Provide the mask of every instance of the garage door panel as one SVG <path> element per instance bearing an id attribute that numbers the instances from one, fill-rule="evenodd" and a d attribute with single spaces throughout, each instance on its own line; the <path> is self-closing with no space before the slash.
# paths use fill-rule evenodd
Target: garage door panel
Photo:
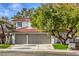
<path id="1" fill-rule="evenodd" d="M 26 44 L 27 42 L 27 40 L 26 35 L 20 34 L 16 34 L 15 37 L 15 43 L 18 44 Z"/>
<path id="2" fill-rule="evenodd" d="M 49 44 L 50 43 L 49 36 L 48 35 L 38 34 L 34 34 L 36 35 L 31 34 L 30 36 L 29 34 L 29 38 L 28 43 L 31 44 Z"/>

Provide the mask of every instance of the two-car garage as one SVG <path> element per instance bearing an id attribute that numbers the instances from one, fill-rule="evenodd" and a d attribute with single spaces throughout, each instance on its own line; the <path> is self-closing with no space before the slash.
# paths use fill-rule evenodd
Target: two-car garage
<path id="1" fill-rule="evenodd" d="M 50 35 L 48 35 L 48 33 L 35 32 L 31 32 L 33 33 L 15 33 L 15 44 L 50 44 L 51 39 L 50 41 Z"/>

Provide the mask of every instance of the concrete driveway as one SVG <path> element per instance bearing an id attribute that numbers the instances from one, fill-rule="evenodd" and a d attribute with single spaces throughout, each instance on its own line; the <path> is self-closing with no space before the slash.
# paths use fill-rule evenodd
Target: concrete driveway
<path id="1" fill-rule="evenodd" d="M 17 44 L 12 46 L 8 49 L 22 49 L 29 50 L 36 51 L 47 50 L 45 51 L 49 50 L 52 50 L 53 48 L 51 44 Z"/>

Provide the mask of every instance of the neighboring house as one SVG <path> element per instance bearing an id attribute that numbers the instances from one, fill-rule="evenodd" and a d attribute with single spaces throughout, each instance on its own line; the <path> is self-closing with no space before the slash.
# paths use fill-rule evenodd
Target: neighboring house
<path id="1" fill-rule="evenodd" d="M 70 48 L 74 49 L 78 49 L 79 51 L 79 36 L 74 36 L 76 37 L 72 40 L 70 40 L 69 47 Z"/>
<path id="2" fill-rule="evenodd" d="M 50 36 L 49 34 L 45 32 L 40 32 L 42 31 L 38 30 L 37 29 L 32 27 L 31 24 L 30 19 L 28 18 L 24 18 L 26 19 L 16 19 L 12 21 L 16 24 L 16 30 L 15 28 L 14 32 L 10 33 L 12 34 L 12 40 L 13 38 L 12 43 L 15 44 L 50 44 L 51 43 Z"/>

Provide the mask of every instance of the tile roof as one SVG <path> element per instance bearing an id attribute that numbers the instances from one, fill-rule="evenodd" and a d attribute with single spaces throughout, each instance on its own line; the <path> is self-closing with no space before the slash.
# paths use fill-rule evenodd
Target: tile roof
<path id="1" fill-rule="evenodd" d="M 29 18 L 19 19 L 15 18 L 17 19 L 15 19 L 12 21 L 19 22 L 30 22 L 30 19 Z"/>
<path id="2" fill-rule="evenodd" d="M 18 28 L 13 31 L 16 32 L 44 32 L 44 30 L 39 30 L 35 28 L 29 27 L 21 27 L 23 28 Z"/>
<path id="3" fill-rule="evenodd" d="M 37 32 L 37 29 L 33 28 L 21 27 L 23 28 L 18 28 L 13 31 L 20 32 Z"/>

